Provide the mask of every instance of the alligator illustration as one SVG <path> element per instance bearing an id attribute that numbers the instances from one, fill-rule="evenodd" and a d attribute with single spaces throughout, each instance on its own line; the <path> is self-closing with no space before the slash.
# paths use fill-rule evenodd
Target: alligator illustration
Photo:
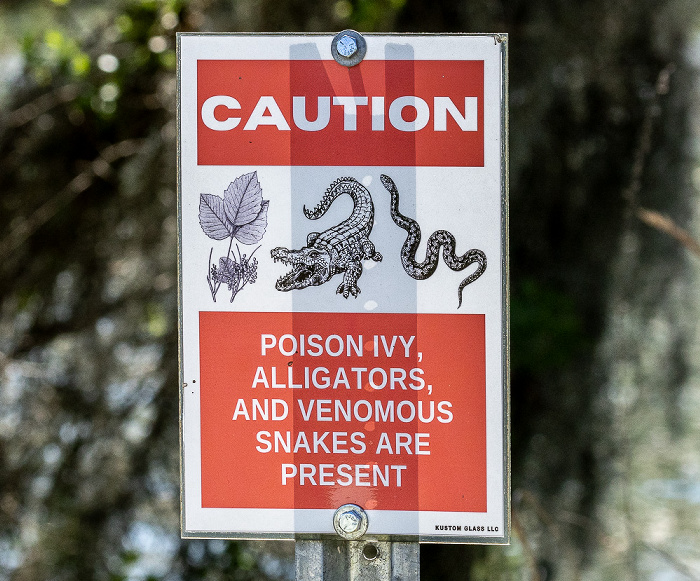
<path id="1" fill-rule="evenodd" d="M 478 249 L 471 249 L 461 256 L 456 256 L 455 251 L 456 240 L 453 234 L 444 230 L 437 230 L 428 239 L 425 260 L 420 263 L 416 262 L 415 255 L 421 240 L 421 232 L 420 227 L 416 221 L 400 213 L 399 208 L 399 192 L 394 182 L 389 176 L 381 175 L 380 180 L 391 195 L 390 214 L 396 225 L 407 231 L 407 236 L 401 251 L 401 263 L 406 273 L 414 279 L 423 280 L 431 276 L 435 271 L 438 264 L 440 247 L 443 246 L 443 258 L 446 265 L 454 271 L 461 271 L 471 264 L 478 263 L 477 269 L 460 283 L 458 290 L 458 309 L 462 303 L 462 292 L 464 287 L 478 279 L 486 270 L 487 262 L 485 253 Z"/>
<path id="2" fill-rule="evenodd" d="M 298 250 L 276 247 L 271 252 L 272 258 L 292 267 L 291 271 L 277 280 L 275 287 L 280 291 L 287 291 L 321 285 L 328 281 L 336 274 L 343 273 L 343 279 L 336 292 L 346 298 L 350 295 L 356 297 L 360 292 L 357 282 L 362 273 L 362 260 L 370 259 L 377 262 L 382 260 L 382 255 L 376 251 L 374 245 L 369 238 L 374 223 L 374 207 L 369 191 L 355 179 L 347 177 L 335 180 L 327 190 L 318 205 L 312 210 L 302 209 L 307 218 L 314 220 L 323 216 L 337 197 L 345 193 L 352 197 L 354 205 L 351 215 L 339 224 L 319 233 L 313 231 L 307 235 L 307 245 Z"/>

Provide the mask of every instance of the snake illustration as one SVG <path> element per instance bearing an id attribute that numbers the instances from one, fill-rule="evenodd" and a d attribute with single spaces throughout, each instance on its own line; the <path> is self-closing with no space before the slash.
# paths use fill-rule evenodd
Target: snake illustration
<path id="1" fill-rule="evenodd" d="M 454 271 L 461 271 L 471 264 L 478 263 L 478 268 L 461 282 L 458 289 L 458 308 L 462 306 L 462 290 L 482 275 L 486 269 L 487 261 L 485 253 L 478 249 L 470 249 L 461 256 L 456 256 L 455 251 L 456 240 L 453 234 L 445 230 L 437 230 L 428 238 L 425 261 L 419 263 L 414 259 L 421 239 L 421 232 L 420 227 L 416 221 L 403 215 L 399 210 L 399 192 L 393 180 L 388 175 L 381 175 L 380 180 L 391 195 L 390 213 L 395 224 L 408 232 L 407 236 L 401 251 L 401 262 L 406 274 L 417 280 L 423 280 L 429 278 L 435 271 L 438 264 L 440 247 L 443 246 L 443 258 L 446 265 Z"/>

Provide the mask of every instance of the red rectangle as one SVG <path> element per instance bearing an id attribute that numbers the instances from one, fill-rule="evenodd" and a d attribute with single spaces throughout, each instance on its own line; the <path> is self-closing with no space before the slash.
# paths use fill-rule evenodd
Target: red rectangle
<path id="1" fill-rule="evenodd" d="M 368 509 L 477 512 L 486 512 L 485 315 L 393 314 L 274 313 L 244 313 L 200 312 L 202 506 L 210 508 L 290 508 L 333 509 L 350 501 Z"/>
<path id="2" fill-rule="evenodd" d="M 247 60 L 198 60 L 197 72 L 198 165 L 405 166 L 442 166 L 467 167 L 484 165 L 484 62 L 479 60 L 461 61 L 366 60 L 352 68 L 343 67 L 334 61 L 308 60 L 251 61 Z M 304 97 L 303 107 L 294 112 L 294 97 Z"/>

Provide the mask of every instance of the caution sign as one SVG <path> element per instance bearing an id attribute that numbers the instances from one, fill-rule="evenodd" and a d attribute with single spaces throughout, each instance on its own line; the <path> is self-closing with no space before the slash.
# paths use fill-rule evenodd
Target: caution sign
<path id="1" fill-rule="evenodd" d="M 366 36 L 366 53 L 360 63 L 348 67 L 332 58 L 332 36 L 179 35 L 181 388 L 183 535 L 198 537 L 271 538 L 334 534 L 333 515 L 341 505 L 358 504 L 368 516 L 367 534 L 412 537 L 425 542 L 507 543 L 509 537 L 507 339 L 506 41 L 501 35 Z"/>

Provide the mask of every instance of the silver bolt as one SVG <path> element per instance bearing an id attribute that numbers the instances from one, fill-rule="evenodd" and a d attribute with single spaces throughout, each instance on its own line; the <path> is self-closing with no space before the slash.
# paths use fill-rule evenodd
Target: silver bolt
<path id="1" fill-rule="evenodd" d="M 361 523 L 361 515 L 356 512 L 357 511 L 351 509 L 341 514 L 339 518 L 339 527 L 346 533 L 353 533 L 357 531 L 360 527 Z"/>
<path id="2" fill-rule="evenodd" d="M 342 537 L 347 540 L 356 540 L 360 538 L 367 532 L 369 522 L 366 512 L 360 507 L 353 504 L 346 504 L 337 509 L 334 515 L 333 522 L 336 532 Z"/>
<path id="3" fill-rule="evenodd" d="M 349 58 L 357 52 L 358 48 L 356 40 L 352 36 L 344 35 L 338 40 L 337 47 L 338 52 L 344 57 Z"/>
<path id="4" fill-rule="evenodd" d="M 338 64 L 347 67 L 352 67 L 358 65 L 365 57 L 367 50 L 367 44 L 363 36 L 355 30 L 348 29 L 337 33 L 333 38 L 331 45 L 331 54 Z"/>

